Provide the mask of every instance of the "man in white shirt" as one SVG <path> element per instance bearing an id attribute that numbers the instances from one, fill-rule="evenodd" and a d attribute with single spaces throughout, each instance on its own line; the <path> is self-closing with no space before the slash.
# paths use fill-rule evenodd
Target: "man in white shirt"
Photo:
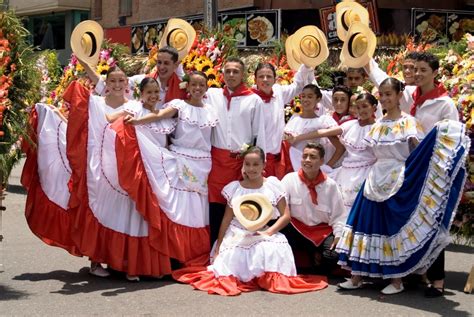
<path id="1" fill-rule="evenodd" d="M 324 149 L 320 144 L 309 143 L 304 147 L 300 170 L 286 175 L 283 179 L 282 183 L 288 196 L 288 202 L 291 215 L 291 222 L 283 231 L 293 249 L 308 252 L 316 267 L 320 266 L 321 272 L 326 274 L 330 273 L 337 263 L 338 255 L 334 250 L 340 237 L 347 218 L 347 212 L 344 206 L 342 195 L 335 181 L 325 175 L 320 169 L 324 162 Z"/>
<path id="2" fill-rule="evenodd" d="M 211 143 L 212 167 L 208 179 L 208 184 L 210 212 L 211 245 L 217 238 L 220 226 L 225 209 L 226 200 L 221 193 L 224 186 L 241 177 L 242 161 L 239 155 L 243 145 L 256 145 L 266 151 L 265 138 L 265 130 L 262 100 L 243 83 L 245 67 L 240 59 L 232 57 L 225 61 L 223 72 L 224 76 L 225 88 L 208 88 L 207 97 L 204 102 L 210 105 L 216 111 L 219 122 L 212 130 Z"/>

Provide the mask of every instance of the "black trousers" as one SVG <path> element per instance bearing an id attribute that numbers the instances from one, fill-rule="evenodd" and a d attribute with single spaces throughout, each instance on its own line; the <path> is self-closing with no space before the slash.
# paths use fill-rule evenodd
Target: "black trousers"
<path id="1" fill-rule="evenodd" d="M 210 233 L 210 238 L 211 248 L 216 240 L 217 240 L 221 223 L 225 212 L 225 208 L 226 206 L 225 204 L 215 203 L 210 203 L 209 206 L 209 211 Z"/>
<path id="2" fill-rule="evenodd" d="M 445 250 L 442 250 L 439 256 L 438 257 L 427 271 L 427 278 L 432 282 L 438 280 L 443 280 L 445 277 Z"/>
<path id="3" fill-rule="evenodd" d="M 329 235 L 318 247 L 312 242 L 299 233 L 291 224 L 290 224 L 280 231 L 285 235 L 293 251 L 294 250 L 303 251 L 309 255 L 312 261 L 312 266 L 322 274 L 329 274 L 336 266 L 338 259 L 338 253 L 330 249 L 335 237 L 333 234 Z M 318 266 L 316 264 L 314 260 L 317 254 L 321 254 L 321 261 Z"/>

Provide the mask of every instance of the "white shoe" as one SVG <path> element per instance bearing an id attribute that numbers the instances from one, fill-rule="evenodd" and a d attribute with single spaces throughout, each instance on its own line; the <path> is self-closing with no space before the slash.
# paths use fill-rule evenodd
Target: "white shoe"
<path id="1" fill-rule="evenodd" d="M 384 288 L 381 292 L 382 294 L 387 295 L 392 295 L 400 293 L 404 291 L 404 287 L 402 282 L 400 285 L 400 288 L 397 288 L 393 285 L 395 284 L 390 284 Z"/>
<path id="2" fill-rule="evenodd" d="M 126 278 L 127 280 L 131 282 L 139 282 L 140 280 L 139 276 L 133 275 L 128 275 L 127 273 Z"/>
<path id="3" fill-rule="evenodd" d="M 89 273 L 92 275 L 100 277 L 106 277 L 110 276 L 110 273 L 106 270 L 99 264 L 95 265 L 91 265 L 91 267 Z"/>
<path id="4" fill-rule="evenodd" d="M 361 288 L 363 284 L 362 280 L 360 280 L 355 286 L 353 283 L 351 279 L 349 279 L 342 283 L 338 283 L 337 285 L 340 289 L 349 290 L 353 290 Z"/>

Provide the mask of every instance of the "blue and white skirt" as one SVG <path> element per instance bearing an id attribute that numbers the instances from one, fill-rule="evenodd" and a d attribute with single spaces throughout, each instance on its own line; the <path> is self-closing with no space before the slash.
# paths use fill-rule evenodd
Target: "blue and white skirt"
<path id="1" fill-rule="evenodd" d="M 464 124 L 450 120 L 445 120 L 438 123 L 407 159 L 405 165 L 405 178 L 402 186 L 396 194 L 383 202 L 371 201 L 363 195 L 365 182 L 359 192 L 349 215 L 340 240 L 336 249 L 340 254 L 339 263 L 342 267 L 351 270 L 354 275 L 388 278 L 398 278 L 413 273 L 424 273 L 450 241 L 449 230 L 462 193 L 466 176 L 465 163 L 471 140 L 466 136 Z"/>

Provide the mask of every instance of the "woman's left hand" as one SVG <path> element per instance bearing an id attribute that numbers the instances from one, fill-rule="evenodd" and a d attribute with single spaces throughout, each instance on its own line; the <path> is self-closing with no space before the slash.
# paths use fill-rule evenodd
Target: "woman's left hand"
<path id="1" fill-rule="evenodd" d="M 258 234 L 264 236 L 271 236 L 275 233 L 272 230 L 268 229 L 267 230 L 261 231 L 257 231 Z"/>

